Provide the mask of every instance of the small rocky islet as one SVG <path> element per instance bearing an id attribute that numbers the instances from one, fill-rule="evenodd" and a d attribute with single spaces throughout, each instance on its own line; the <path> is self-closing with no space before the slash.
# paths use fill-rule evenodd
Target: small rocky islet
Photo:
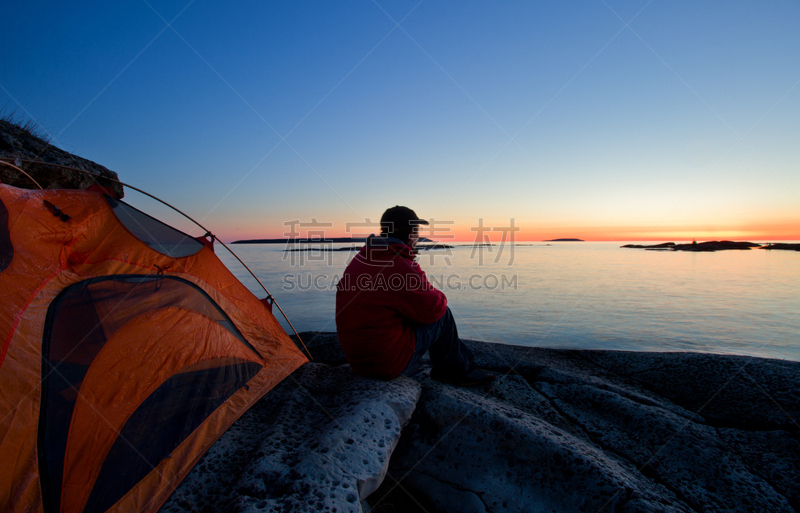
<path id="1" fill-rule="evenodd" d="M 709 241 L 699 243 L 695 242 L 682 244 L 677 244 L 673 242 L 668 242 L 652 245 L 627 244 L 620 247 L 627 248 L 665 251 L 711 252 L 727 250 L 749 250 L 755 248 L 769 250 L 783 250 L 800 251 L 800 244 L 792 243 L 774 243 L 760 244 L 751 242 L 727 241 Z"/>

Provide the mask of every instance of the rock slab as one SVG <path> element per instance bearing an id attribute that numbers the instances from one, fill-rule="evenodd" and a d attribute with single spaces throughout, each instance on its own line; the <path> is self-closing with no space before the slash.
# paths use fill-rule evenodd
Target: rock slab
<path id="1" fill-rule="evenodd" d="M 471 343 L 481 365 L 498 373 L 498 380 L 488 389 L 461 390 L 431 380 L 424 369 L 415 376 L 424 387 L 419 405 L 393 456 L 387 483 L 369 500 L 377 510 L 382 503 L 398 502 L 398 495 L 407 494 L 441 512 L 580 511 L 677 511 L 730 512 L 736 511 L 799 512 L 798 485 L 800 475 L 800 363 L 744 357 L 700 354 L 554 350 Z"/>
<path id="2" fill-rule="evenodd" d="M 371 511 L 375 513 L 412 512 L 722 512 L 800 512 L 800 362 L 712 354 L 561 350 L 518 347 L 467 341 L 481 365 L 499 376 L 490 388 L 461 389 L 432 380 L 426 363 L 414 375 L 387 382 L 358 378 L 349 371 L 334 335 L 303 335 L 318 363 L 306 364 L 272 391 L 221 438 L 165 505 L 162 511 Z"/>
<path id="3" fill-rule="evenodd" d="M 362 512 L 362 501 L 380 485 L 387 470 L 391 454 L 399 439 L 402 427 L 410 418 L 420 394 L 420 385 L 408 377 L 386 382 L 355 376 L 347 365 L 335 367 L 317 363 L 307 363 L 285 380 L 232 426 L 209 451 L 182 483 L 162 508 L 163 512 L 196 511 L 279 512 L 302 511 Z"/>

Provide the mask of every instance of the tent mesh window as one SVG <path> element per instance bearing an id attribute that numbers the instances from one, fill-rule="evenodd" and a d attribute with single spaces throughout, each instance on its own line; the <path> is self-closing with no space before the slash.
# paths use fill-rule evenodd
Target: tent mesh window
<path id="1" fill-rule="evenodd" d="M 168 225 L 129 205 L 110 196 L 106 195 L 106 199 L 119 220 L 133 235 L 159 253 L 175 258 L 190 256 L 201 250 L 204 244 L 187 234 L 175 229 Z"/>
<path id="2" fill-rule="evenodd" d="M 6 269 L 11 263 L 14 252 L 10 237 L 9 224 L 9 214 L 7 209 L 0 199 L 0 272 Z"/>
<path id="3" fill-rule="evenodd" d="M 261 359 L 257 352 L 242 336 L 225 313 L 196 285 L 176 277 L 148 275 L 117 275 L 91 279 L 69 286 L 50 305 L 44 330 L 42 396 L 39 433 L 39 460 L 45 511 L 59 511 L 65 456 L 74 407 L 84 379 L 93 361 L 118 329 L 140 315 L 165 307 L 178 307 L 199 313 L 218 322 Z M 105 459 L 84 511 L 106 511 L 168 455 L 218 407 L 259 372 L 262 366 L 253 362 L 225 360 L 218 365 L 175 374 L 159 386 L 129 417 Z M 107 386 L 114 387 L 113 379 Z"/>

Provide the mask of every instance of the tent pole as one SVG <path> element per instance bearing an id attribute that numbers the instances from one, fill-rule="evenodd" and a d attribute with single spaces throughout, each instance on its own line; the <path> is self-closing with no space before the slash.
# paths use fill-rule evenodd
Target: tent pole
<path id="1" fill-rule="evenodd" d="M 4 160 L 0 160 L 0 163 L 4 164 L 16 170 L 22 174 L 30 179 L 39 189 L 43 189 L 41 185 L 30 175 L 26 172 L 20 168 L 14 165 L 9 162 Z M 19 158 L 16 162 L 20 162 Z"/>
<path id="2" fill-rule="evenodd" d="M 313 362 L 313 358 L 290 320 L 275 299 L 269 292 L 252 270 L 223 242 L 211 235 L 216 240 L 232 254 L 250 273 L 268 294 L 268 298 L 271 298 L 274 305 L 278 307 L 279 310 L 291 328 L 297 338 L 300 342 L 308 356 Z"/>
<path id="3" fill-rule="evenodd" d="M 206 231 L 206 235 L 217 241 L 236 258 L 253 277 L 264 290 L 268 296 L 277 307 L 291 328 L 304 350 L 309 359 L 313 361 L 313 358 L 290 320 L 272 295 L 261 281 L 249 267 L 224 243 L 211 233 L 208 229 L 188 215 L 172 205 L 161 199 L 143 190 L 113 178 L 93 173 L 89 171 L 58 164 L 26 159 L 15 159 L 16 163 L 24 162 L 33 164 L 46 165 L 77 171 L 103 179 L 118 183 L 147 196 L 161 203 L 177 212 L 201 228 Z M 43 188 L 27 173 L 18 167 L 0 158 L 0 162 L 17 170 L 29 178 L 41 189 Z"/>

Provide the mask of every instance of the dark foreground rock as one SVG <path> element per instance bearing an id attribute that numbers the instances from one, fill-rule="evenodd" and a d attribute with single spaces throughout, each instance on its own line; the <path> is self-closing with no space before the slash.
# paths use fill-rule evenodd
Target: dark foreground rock
<path id="1" fill-rule="evenodd" d="M 498 373 L 498 380 L 488 389 L 460 389 L 431 380 L 425 366 L 413 376 L 388 383 L 351 376 L 333 335 L 303 337 L 317 361 L 326 359 L 338 367 L 318 363 L 304 366 L 274 390 L 219 441 L 164 507 L 165 511 L 202 510 L 204 505 L 215 504 L 214 510 L 283 511 L 291 504 L 299 510 L 392 512 L 396 511 L 483 512 L 527 511 L 716 512 L 731 511 L 800 512 L 800 362 L 689 353 L 649 353 L 539 349 L 470 342 L 479 364 Z M 381 487 L 373 491 L 382 472 L 401 423 L 406 422 Z M 409 421 L 404 420 L 410 399 L 420 395 Z M 221 480 L 215 477 L 221 472 L 232 477 Z M 292 414 L 280 414 L 281 408 L 289 408 Z M 220 443 L 232 448 L 219 452 Z"/>
<path id="2" fill-rule="evenodd" d="M 85 189 L 97 183 L 113 191 L 118 198 L 122 198 L 124 194 L 122 185 L 118 183 L 118 174 L 96 163 L 69 153 L 56 147 L 34 133 L 31 128 L 26 127 L 7 119 L 0 119 L 0 159 L 9 161 L 33 177 L 42 188 L 59 189 Z M 39 187 L 31 179 L 13 168 L 5 165 L 0 165 L 0 182 L 20 188 L 34 189 Z M 104 177 L 112 180 L 103 180 Z"/>

